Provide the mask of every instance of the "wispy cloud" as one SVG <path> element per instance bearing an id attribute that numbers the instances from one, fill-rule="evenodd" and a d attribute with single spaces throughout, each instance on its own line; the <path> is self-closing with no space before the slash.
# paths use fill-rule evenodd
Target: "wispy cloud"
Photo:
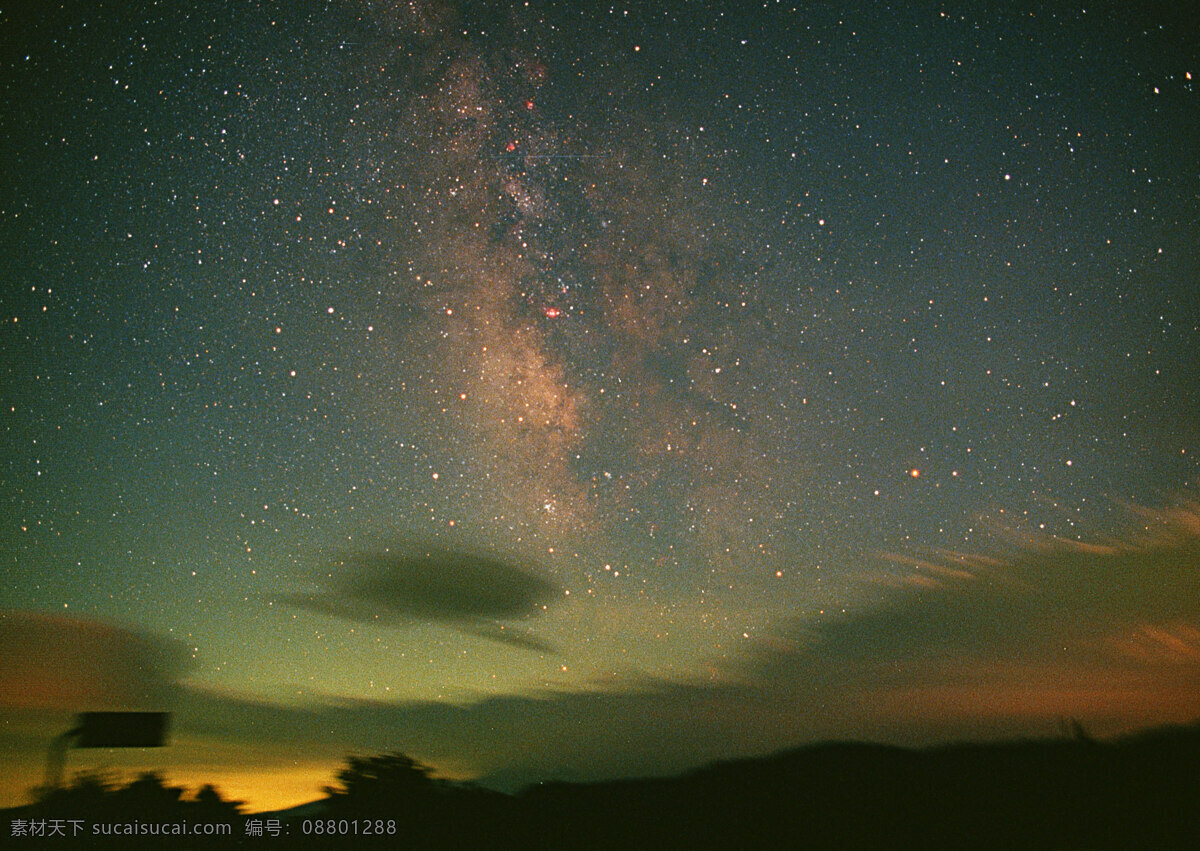
<path id="1" fill-rule="evenodd" d="M 1164 719 L 1182 720 L 1200 711 L 1200 546 L 1200 505 L 1185 504 L 1161 510 L 1130 508 L 1131 530 L 1100 543 L 1025 534 L 1007 536 L 1011 550 L 1001 557 L 943 551 L 881 554 L 891 591 L 874 606 L 815 621 L 796 622 L 745 659 L 748 679 L 781 696 L 804 695 L 833 706 L 851 699 L 855 714 L 904 723 L 949 723 L 955 718 L 1040 720 L 1068 714 L 1120 726 Z"/>
<path id="2" fill-rule="evenodd" d="M 1129 507 L 1137 530 L 1100 543 L 1029 534 L 1008 534 L 1013 551 L 1001 559 L 939 550 L 918 556 L 902 553 L 884 554 L 884 559 L 902 569 L 890 577 L 905 590 L 895 593 L 881 606 L 806 628 L 814 652 L 842 657 L 883 658 L 959 654 L 1006 656 L 1037 656 L 1053 648 L 1059 657 L 1095 649 L 1097 636 L 1124 633 L 1152 623 L 1200 623 L 1200 505 L 1184 504 L 1159 510 Z"/>
<path id="3" fill-rule="evenodd" d="M 365 623 L 399 624 L 421 622 L 443 624 L 489 640 L 529 650 L 549 652 L 554 648 L 512 621 L 522 621 L 540 615 L 557 596 L 558 587 L 531 571 L 494 557 L 454 551 L 437 550 L 418 553 L 379 552 L 360 554 L 346 561 L 344 572 L 333 580 L 329 588 L 311 593 L 288 593 L 279 598 L 289 604 L 321 613 Z"/>

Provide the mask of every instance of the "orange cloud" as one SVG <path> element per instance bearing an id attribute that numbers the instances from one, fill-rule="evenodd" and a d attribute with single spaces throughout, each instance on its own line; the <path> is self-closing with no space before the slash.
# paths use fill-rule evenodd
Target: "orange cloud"
<path id="1" fill-rule="evenodd" d="M 173 694 L 177 680 L 188 670 L 190 660 L 182 645 L 89 619 L 16 610 L 1 610 L 0 615 L 0 709 L 60 709 L 67 710 L 159 708 Z"/>

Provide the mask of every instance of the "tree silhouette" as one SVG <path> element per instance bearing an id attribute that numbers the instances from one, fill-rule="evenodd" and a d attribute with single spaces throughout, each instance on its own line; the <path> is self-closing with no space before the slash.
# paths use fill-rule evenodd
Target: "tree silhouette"
<path id="1" fill-rule="evenodd" d="M 458 835 L 470 817 L 463 807 L 462 793 L 450 784 L 433 778 L 431 768 L 400 752 L 368 757 L 354 756 L 348 758 L 346 767 L 337 774 L 338 785 L 325 788 L 330 814 L 335 817 L 395 821 L 397 834 L 410 844 L 444 847 L 452 835 Z"/>
<path id="2" fill-rule="evenodd" d="M 161 774 L 152 771 L 141 774 L 124 786 L 111 773 L 89 772 L 77 774 L 70 784 L 59 788 L 35 790 L 32 810 L 50 815 L 70 812 L 76 817 L 118 821 L 132 816 L 141 818 L 185 819 L 213 822 L 232 822 L 240 813 L 241 801 L 226 801 L 212 784 L 204 784 L 192 798 L 186 798 L 184 788 L 169 785 Z"/>
<path id="3" fill-rule="evenodd" d="M 431 779 L 431 768 L 400 752 L 392 752 L 382 755 L 367 757 L 352 756 L 348 758 L 348 766 L 340 771 L 336 777 L 342 787 L 325 787 L 324 791 L 332 797 L 356 797 L 382 790 L 400 793 L 416 791 L 427 791 L 437 783 Z"/>
<path id="4" fill-rule="evenodd" d="M 115 793 L 116 802 L 121 809 L 130 812 L 150 814 L 168 814 L 180 809 L 184 788 L 169 786 L 160 773 L 151 771 L 142 773 L 132 783 Z"/>
<path id="5" fill-rule="evenodd" d="M 222 798 L 218 790 L 211 784 L 205 784 L 197 792 L 193 801 L 188 804 L 189 808 L 193 811 L 193 818 L 210 822 L 230 821 L 239 814 L 243 801 L 228 801 Z"/>
<path id="6" fill-rule="evenodd" d="M 391 752 L 386 754 L 368 757 L 352 756 L 348 758 L 348 765 L 337 774 L 336 778 L 340 785 L 325 787 L 331 806 L 337 809 L 351 809 L 358 812 L 373 810 L 378 812 L 395 811 L 399 808 L 409 809 L 411 805 L 427 803 L 443 790 L 443 784 L 431 778 L 431 768 L 400 752 Z"/>
<path id="7" fill-rule="evenodd" d="M 1069 718 L 1060 719 L 1059 724 L 1060 736 L 1064 739 L 1072 740 L 1076 742 L 1094 744 L 1095 741 L 1079 719 L 1073 717 Z"/>
<path id="8" fill-rule="evenodd" d="M 70 785 L 54 788 L 40 787 L 34 791 L 34 806 L 42 808 L 49 812 L 69 812 L 89 817 L 105 811 L 119 786 L 112 774 L 93 771 L 76 774 Z"/>

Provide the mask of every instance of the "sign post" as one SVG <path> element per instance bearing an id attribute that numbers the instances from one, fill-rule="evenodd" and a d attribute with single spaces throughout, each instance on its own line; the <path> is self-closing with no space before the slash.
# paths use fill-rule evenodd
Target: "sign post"
<path id="1" fill-rule="evenodd" d="M 95 748 L 164 747 L 169 717 L 169 712 L 80 712 L 73 728 L 54 739 L 49 749 L 45 786 L 49 790 L 56 789 L 60 784 L 66 750 L 74 740 L 73 746 L 77 748 Z"/>

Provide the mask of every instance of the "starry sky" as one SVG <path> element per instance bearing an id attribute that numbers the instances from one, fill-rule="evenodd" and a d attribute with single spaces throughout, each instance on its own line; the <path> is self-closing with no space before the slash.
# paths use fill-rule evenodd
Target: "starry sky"
<path id="1" fill-rule="evenodd" d="M 173 713 L 171 746 L 158 752 L 71 751 L 67 769 L 159 767 L 182 784 L 210 782 L 259 809 L 311 800 L 348 754 L 400 749 L 452 776 L 509 788 L 531 780 L 661 773 L 834 737 L 912 743 L 1051 733 L 1069 716 L 1101 735 L 1200 717 L 1200 19 L 1172 4 L 582 2 L 454 3 L 447 1 L 93 2 L 0 11 L 0 505 L 0 799 L 15 804 L 40 780 L 46 746 L 83 709 L 165 709 Z"/>

